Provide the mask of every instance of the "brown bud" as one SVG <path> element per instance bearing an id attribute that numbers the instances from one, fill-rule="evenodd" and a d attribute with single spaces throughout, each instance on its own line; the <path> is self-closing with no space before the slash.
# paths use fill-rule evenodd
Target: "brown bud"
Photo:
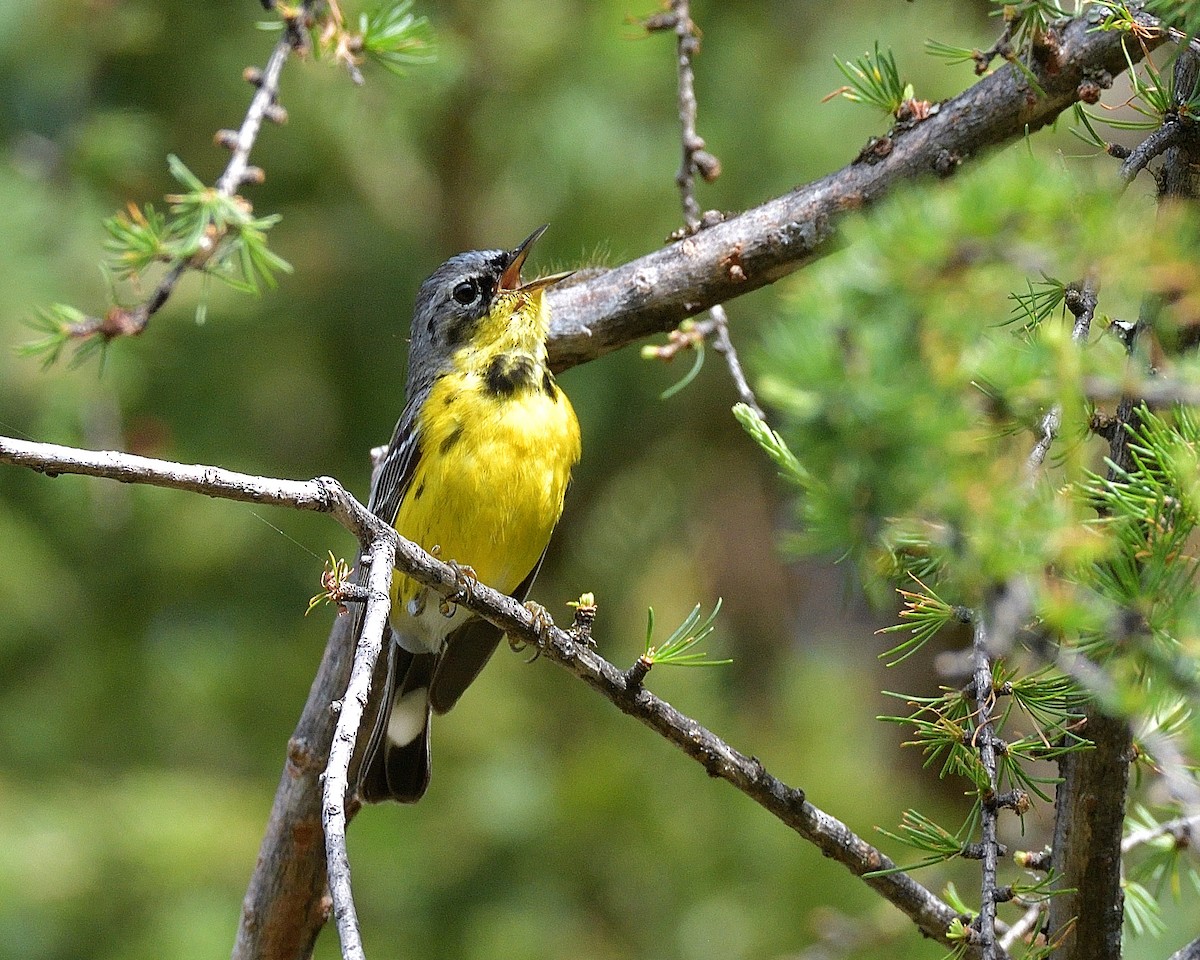
<path id="1" fill-rule="evenodd" d="M 641 20 L 640 24 L 647 32 L 651 32 L 667 30 L 674 30 L 678 23 L 678 16 L 672 12 L 661 12 L 649 16 Z"/>
<path id="2" fill-rule="evenodd" d="M 710 183 L 714 181 L 721 175 L 721 165 L 719 159 L 708 151 L 701 149 L 693 152 L 692 157 L 695 167 L 705 181 Z"/>

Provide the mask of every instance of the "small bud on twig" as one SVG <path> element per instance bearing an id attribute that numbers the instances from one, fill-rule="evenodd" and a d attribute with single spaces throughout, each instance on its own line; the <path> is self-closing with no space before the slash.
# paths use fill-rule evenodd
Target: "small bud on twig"
<path id="1" fill-rule="evenodd" d="M 653 32 L 667 30 L 674 30 L 678 23 L 678 16 L 673 12 L 667 11 L 651 15 L 637 22 L 648 32 Z"/>
<path id="2" fill-rule="evenodd" d="M 721 174 L 721 164 L 717 157 L 705 150 L 699 149 L 692 153 L 692 161 L 696 169 L 704 180 L 710 183 L 715 181 Z"/>

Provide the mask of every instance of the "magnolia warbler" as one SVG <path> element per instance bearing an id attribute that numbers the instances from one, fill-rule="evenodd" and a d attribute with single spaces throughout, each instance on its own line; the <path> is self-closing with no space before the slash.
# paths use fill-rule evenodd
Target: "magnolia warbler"
<path id="1" fill-rule="evenodd" d="M 472 251 L 450 258 L 423 283 L 417 297 L 411 330 L 405 406 L 370 492 L 369 508 L 404 536 L 445 561 L 456 561 L 468 576 L 524 601 L 538 572 L 553 529 L 560 517 L 570 473 L 580 456 L 580 432 L 573 409 L 548 368 L 546 345 L 549 317 L 543 290 L 570 274 L 557 274 L 522 284 L 521 268 L 543 225 L 512 251 Z M 398 572 L 393 581 L 386 682 L 361 767 L 358 795 L 368 802 L 390 799 L 413 803 L 425 793 L 430 776 L 429 723 L 431 712 L 447 712 L 487 662 L 501 639 L 502 631 Z"/>

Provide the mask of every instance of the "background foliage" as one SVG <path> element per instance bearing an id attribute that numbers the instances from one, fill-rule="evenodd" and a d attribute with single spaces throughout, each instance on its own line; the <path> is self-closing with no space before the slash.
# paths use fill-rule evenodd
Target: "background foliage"
<path id="1" fill-rule="evenodd" d="M 439 59 L 400 78 L 370 70 L 361 89 L 328 65 L 289 63 L 283 82 L 289 125 L 266 130 L 254 155 L 268 181 L 247 191 L 259 214 L 282 213 L 271 244 L 296 270 L 259 299 L 189 278 L 142 339 L 118 344 L 103 362 L 44 371 L 13 354 L 37 305 L 60 300 L 101 309 L 103 217 L 171 191 L 167 153 L 210 182 L 226 160 L 210 136 L 239 119 L 250 94 L 240 70 L 264 60 L 273 38 L 252 28 L 264 13 L 250 0 L 31 0 L 0 6 L 0 431 L 41 440 L 106 447 L 278 476 L 336 475 L 365 496 L 368 447 L 386 440 L 399 409 L 407 319 L 416 284 L 449 253 L 514 244 L 542 221 L 553 225 L 536 252 L 543 268 L 622 260 L 655 247 L 681 221 L 672 179 L 679 159 L 671 37 L 644 37 L 625 17 L 652 11 L 622 2 L 427 2 Z M 0 619 L 0 957 L 205 958 L 227 951 L 293 722 L 319 657 L 328 621 L 301 617 L 327 549 L 349 554 L 353 545 L 327 521 L 149 489 L 0 471 L 0 543 L 6 545 Z M 864 887 L 561 672 L 502 652 L 458 710 L 436 726 L 434 786 L 420 807 L 367 810 L 350 838 L 367 949 L 375 957 L 764 957 L 797 955 L 823 936 L 865 936 L 859 957 L 939 956 Z M 857 595 L 853 567 L 778 560 L 776 535 L 787 519 L 772 470 L 728 414 L 734 394 L 719 363 L 666 403 L 657 394 L 684 371 L 647 364 L 631 349 L 563 376 L 584 425 L 585 456 L 536 596 L 557 615 L 584 589 L 598 593 L 600 650 L 620 664 L 637 658 L 648 604 L 665 625 L 724 596 L 713 652 L 736 660 L 728 669 L 654 673 L 651 686 L 867 835 L 912 805 L 952 821 L 966 807 L 957 785 L 938 790 L 877 714 L 895 711 L 877 690 L 935 691 L 927 669 L 883 677 L 874 656 L 889 645 Z M 704 208 L 740 209 L 847 162 L 883 123 L 867 111 L 819 99 L 844 81 L 831 56 L 853 58 L 879 39 L 923 98 L 948 97 L 973 78 L 920 52 L 925 36 L 986 47 L 997 32 L 985 2 L 852 0 L 832 8 L 786 0 L 694 4 L 705 46 L 697 65 L 701 130 L 726 172 L 700 195 Z M 828 344 L 815 282 L 800 277 L 731 305 L 735 338 L 751 359 L 779 351 L 778 324 L 811 324 L 811 343 Z M 1021 846 L 1037 847 L 1049 821 L 1030 817 Z M 336 956 L 335 938 L 323 936 L 317 955 Z M 200 299 L 207 298 L 207 324 L 193 323 Z M 982 219 L 1001 198 L 980 196 Z"/>

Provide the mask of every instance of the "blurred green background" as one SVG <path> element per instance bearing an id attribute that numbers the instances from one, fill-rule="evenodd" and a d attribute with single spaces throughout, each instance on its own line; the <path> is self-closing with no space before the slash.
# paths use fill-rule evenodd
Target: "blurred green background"
<path id="1" fill-rule="evenodd" d="M 620 262 L 658 247 L 681 220 L 673 179 L 679 154 L 672 36 L 644 36 L 627 17 L 654 12 L 655 2 L 420 2 L 437 35 L 438 61 L 401 79 L 371 68 L 361 89 L 330 64 L 289 62 L 282 86 L 289 124 L 266 129 L 253 156 L 268 180 L 246 191 L 258 212 L 283 214 L 270 243 L 296 270 L 260 299 L 188 278 L 142 338 L 115 345 L 103 363 L 46 370 L 14 354 L 38 305 L 59 301 L 103 310 L 102 217 L 173 191 L 164 156 L 173 152 L 210 183 L 225 164 L 212 132 L 237 125 L 250 96 L 241 69 L 263 63 L 275 37 L 254 28 L 266 15 L 254 0 L 0 0 L 0 433 L 295 478 L 332 473 L 365 497 L 368 447 L 387 440 L 401 404 L 407 320 L 416 286 L 445 256 L 470 247 L 512 246 L 543 221 L 553 226 L 534 253 L 537 268 Z M 2 468 L 0 484 L 0 957 L 188 960 L 227 953 L 291 731 L 320 656 L 330 613 L 302 616 L 327 550 L 353 555 L 351 539 L 329 520 L 145 488 Z M 420 806 L 369 808 L 353 823 L 351 853 L 367 950 L 377 958 L 815 958 L 814 945 L 832 936 L 858 957 L 940 957 L 900 915 L 757 808 L 553 665 L 501 652 L 457 710 L 435 726 L 433 787 Z M 710 671 L 655 671 L 649 685 L 893 854 L 905 855 L 873 832 L 913 805 L 952 821 L 966 808 L 898 747 L 904 732 L 873 718 L 892 708 L 879 689 L 929 690 L 929 672 L 883 676 L 875 655 L 886 647 L 846 571 L 826 562 L 783 565 L 774 544 L 788 520 L 772 470 L 727 414 L 735 394 L 719 361 L 669 402 L 658 398 L 691 361 L 661 367 L 630 349 L 562 376 L 583 423 L 585 454 L 535 596 L 559 617 L 584 589 L 598 594 L 600 652 L 624 666 L 638 656 L 648 605 L 668 629 L 695 603 L 726 602 L 709 648 L 735 665 Z M 847 163 L 884 122 L 868 110 L 820 98 L 843 82 L 831 59 L 890 45 L 921 97 L 942 99 L 972 82 L 969 66 L 950 68 L 922 54 L 925 37 L 986 47 L 997 29 L 983 0 L 697 3 L 699 129 L 726 172 L 699 191 L 702 207 L 737 211 Z M 758 328 L 781 312 L 788 282 L 730 304 L 734 335 L 753 374 Z M 1019 846 L 1039 846 L 1048 814 L 1032 815 Z M 318 956 L 338 956 L 332 929 L 322 936 Z M 921 877 L 937 889 L 953 872 Z"/>

